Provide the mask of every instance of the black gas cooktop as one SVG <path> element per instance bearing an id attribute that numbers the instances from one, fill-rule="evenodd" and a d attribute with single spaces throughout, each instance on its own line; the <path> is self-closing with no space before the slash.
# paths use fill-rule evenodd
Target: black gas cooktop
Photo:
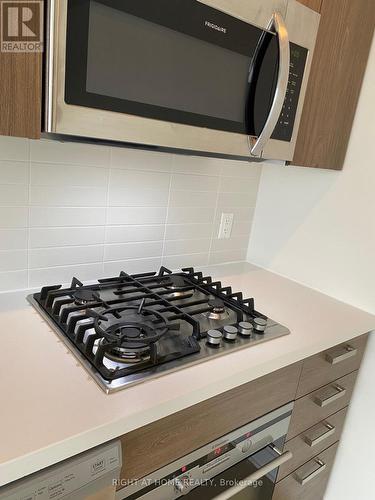
<path id="1" fill-rule="evenodd" d="M 60 285 L 42 287 L 40 292 L 29 297 L 30 301 L 44 317 L 80 360 L 106 392 L 111 392 L 132 384 L 218 356 L 287 334 L 288 330 L 254 309 L 254 299 L 245 299 L 241 292 L 233 292 L 231 287 L 223 287 L 221 283 L 189 267 L 175 273 L 163 267 L 157 272 L 130 275 L 122 271 L 118 277 L 101 279 L 95 284 L 84 285 L 74 277 L 69 288 L 64 288 Z"/>

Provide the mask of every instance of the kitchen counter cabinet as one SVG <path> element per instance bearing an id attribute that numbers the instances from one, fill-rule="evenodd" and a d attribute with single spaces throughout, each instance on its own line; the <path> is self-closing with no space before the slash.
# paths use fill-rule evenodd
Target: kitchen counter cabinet
<path id="1" fill-rule="evenodd" d="M 291 401 L 295 401 L 288 433 L 284 449 L 292 452 L 293 457 L 279 469 L 276 487 L 274 493 L 274 500 L 297 500 L 307 498 L 322 499 L 333 463 L 335 454 L 341 435 L 347 410 L 366 343 L 367 334 L 351 340 L 349 344 L 361 347 L 357 357 L 347 358 L 341 354 L 342 345 L 335 346 L 316 355 L 248 383 L 131 432 L 121 437 L 123 458 L 123 466 L 120 477 L 123 484 L 141 478 L 203 446 Z M 323 360 L 322 377 L 312 380 L 309 388 L 312 392 L 299 396 L 305 387 L 303 373 L 308 373 L 315 359 Z M 331 353 L 339 353 L 335 363 L 331 363 Z M 341 393 L 335 394 L 336 387 L 342 389 Z M 344 375 L 336 380 L 337 373 Z M 351 364 L 347 364 L 347 359 L 351 359 Z M 338 365 L 342 369 L 337 372 Z"/>

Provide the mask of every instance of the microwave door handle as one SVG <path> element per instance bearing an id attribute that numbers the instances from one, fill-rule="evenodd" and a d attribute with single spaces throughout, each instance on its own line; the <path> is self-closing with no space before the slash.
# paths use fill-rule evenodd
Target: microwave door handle
<path id="1" fill-rule="evenodd" d="M 242 480 L 236 485 L 223 492 L 221 495 L 215 496 L 215 500 L 228 500 L 238 493 L 263 477 L 286 462 L 290 460 L 293 456 L 290 451 L 282 452 L 275 447 L 274 445 L 270 445 L 273 451 L 278 455 L 277 458 L 266 464 Z"/>
<path id="2" fill-rule="evenodd" d="M 269 30 L 274 29 L 278 38 L 279 54 L 279 63 L 277 83 L 273 100 L 268 117 L 262 131 L 256 140 L 249 136 L 249 143 L 251 156 L 261 157 L 264 148 L 273 133 L 282 110 L 287 90 L 289 75 L 290 57 L 289 38 L 287 28 L 281 13 L 275 12 L 267 28 Z"/>

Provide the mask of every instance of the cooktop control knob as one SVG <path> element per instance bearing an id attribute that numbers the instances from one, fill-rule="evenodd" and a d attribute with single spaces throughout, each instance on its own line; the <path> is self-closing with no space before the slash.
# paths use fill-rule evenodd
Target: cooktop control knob
<path id="1" fill-rule="evenodd" d="M 186 495 L 189 491 L 189 483 L 190 479 L 189 476 L 185 475 L 186 476 L 181 476 L 175 479 L 174 482 L 174 487 L 177 493 L 184 495 Z"/>
<path id="2" fill-rule="evenodd" d="M 229 325 L 223 327 L 223 334 L 224 340 L 225 340 L 229 342 L 233 342 L 236 340 L 237 336 L 238 330 L 236 327 Z"/>
<path id="3" fill-rule="evenodd" d="M 249 338 L 252 336 L 253 329 L 253 325 L 251 323 L 243 321 L 238 324 L 238 328 L 240 335 L 244 337 Z"/>
<path id="4" fill-rule="evenodd" d="M 257 317 L 253 319 L 254 331 L 255 329 L 256 333 L 263 333 L 265 330 L 267 326 L 267 320 L 263 318 L 259 317 Z"/>
<path id="5" fill-rule="evenodd" d="M 219 347 L 221 343 L 222 337 L 222 333 L 218 330 L 212 329 L 207 332 L 207 344 L 211 347 Z"/>
<path id="6" fill-rule="evenodd" d="M 242 453 L 247 453 L 250 449 L 252 445 L 253 444 L 251 440 L 247 440 L 243 442 L 241 449 Z"/>

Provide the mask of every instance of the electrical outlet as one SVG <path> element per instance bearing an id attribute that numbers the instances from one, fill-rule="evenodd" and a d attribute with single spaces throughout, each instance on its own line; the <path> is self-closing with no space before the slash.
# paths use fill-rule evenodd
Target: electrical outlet
<path id="1" fill-rule="evenodd" d="M 221 220 L 218 237 L 220 239 L 229 239 L 231 235 L 233 223 L 234 215 L 233 213 L 222 213 Z"/>

